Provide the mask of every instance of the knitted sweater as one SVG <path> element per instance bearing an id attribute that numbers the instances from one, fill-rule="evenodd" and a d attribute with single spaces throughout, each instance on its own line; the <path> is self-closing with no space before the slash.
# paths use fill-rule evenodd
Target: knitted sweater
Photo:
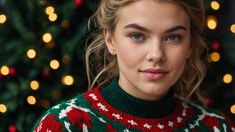
<path id="1" fill-rule="evenodd" d="M 93 89 L 85 93 L 78 95 L 70 100 L 61 103 L 53 107 L 46 112 L 35 125 L 34 132 L 76 132 L 80 131 L 87 132 L 137 132 L 143 131 L 148 132 L 166 131 L 167 132 L 171 131 L 184 132 L 198 131 L 231 132 L 235 132 L 235 124 L 230 120 L 219 113 L 211 109 L 202 107 L 195 104 L 186 103 L 179 99 L 174 97 L 172 91 L 162 99 L 157 101 L 147 101 L 136 98 L 128 94 L 118 86 L 117 80 L 112 82 L 109 86 L 103 88 L 99 87 Z"/>

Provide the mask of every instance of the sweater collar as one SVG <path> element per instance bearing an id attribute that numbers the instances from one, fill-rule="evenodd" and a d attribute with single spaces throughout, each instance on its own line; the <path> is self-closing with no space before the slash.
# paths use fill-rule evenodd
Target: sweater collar
<path id="1" fill-rule="evenodd" d="M 170 90 L 170 91 L 166 96 L 159 100 L 153 101 L 149 101 L 137 98 L 125 92 L 118 84 L 118 78 L 115 78 L 111 84 L 106 87 L 102 88 L 101 93 L 102 97 L 113 107 L 123 112 L 134 116 L 148 118 L 158 118 L 163 117 L 169 114 L 173 111 L 174 107 L 174 101 L 173 94 L 173 90 Z"/>

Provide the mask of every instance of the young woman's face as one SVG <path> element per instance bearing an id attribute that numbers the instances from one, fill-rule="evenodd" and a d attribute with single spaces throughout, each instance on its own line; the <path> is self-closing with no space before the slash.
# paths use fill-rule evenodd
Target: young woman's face
<path id="1" fill-rule="evenodd" d="M 141 0 L 130 4 L 120 9 L 118 13 L 118 21 L 114 32 L 112 35 L 107 31 L 104 32 L 106 43 L 108 48 L 111 53 L 115 53 L 117 57 L 119 69 L 119 85 L 128 93 L 139 98 L 149 100 L 155 100 L 160 98 L 165 95 L 173 84 L 175 84 L 181 75 L 184 69 L 186 61 L 189 57 L 191 53 L 190 44 L 190 20 L 184 9 L 179 6 L 172 3 L 155 1 L 153 0 Z"/>

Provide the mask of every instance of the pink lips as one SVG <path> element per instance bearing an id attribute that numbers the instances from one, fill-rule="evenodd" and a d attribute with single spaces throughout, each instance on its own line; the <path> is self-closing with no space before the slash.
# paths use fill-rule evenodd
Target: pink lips
<path id="1" fill-rule="evenodd" d="M 162 79 L 165 75 L 169 73 L 170 72 L 160 69 L 149 68 L 149 69 L 140 70 L 140 72 L 144 74 L 149 80 L 158 80 Z"/>

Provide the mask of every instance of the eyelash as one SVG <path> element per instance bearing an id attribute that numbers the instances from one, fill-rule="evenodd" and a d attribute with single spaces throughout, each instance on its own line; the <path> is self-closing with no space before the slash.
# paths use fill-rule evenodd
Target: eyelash
<path id="1" fill-rule="evenodd" d="M 178 34 L 170 34 L 172 35 L 168 35 L 165 39 L 165 41 L 179 42 L 181 42 L 181 41 L 183 38 L 183 36 Z M 173 38 L 172 39 L 172 37 L 173 37 Z"/>
<path id="2" fill-rule="evenodd" d="M 183 40 L 183 36 L 179 34 L 170 34 L 169 36 L 168 34 L 164 40 L 165 41 L 169 41 L 174 43 L 177 42 L 181 42 Z M 143 33 L 133 32 L 135 33 L 131 33 L 131 34 L 127 36 L 130 37 L 132 40 L 140 42 L 145 40 L 146 38 L 144 34 Z"/>
<path id="3" fill-rule="evenodd" d="M 137 41 L 144 41 L 145 39 L 145 38 L 144 34 L 135 32 L 136 33 L 130 33 L 132 34 L 128 35 L 132 40 Z"/>

